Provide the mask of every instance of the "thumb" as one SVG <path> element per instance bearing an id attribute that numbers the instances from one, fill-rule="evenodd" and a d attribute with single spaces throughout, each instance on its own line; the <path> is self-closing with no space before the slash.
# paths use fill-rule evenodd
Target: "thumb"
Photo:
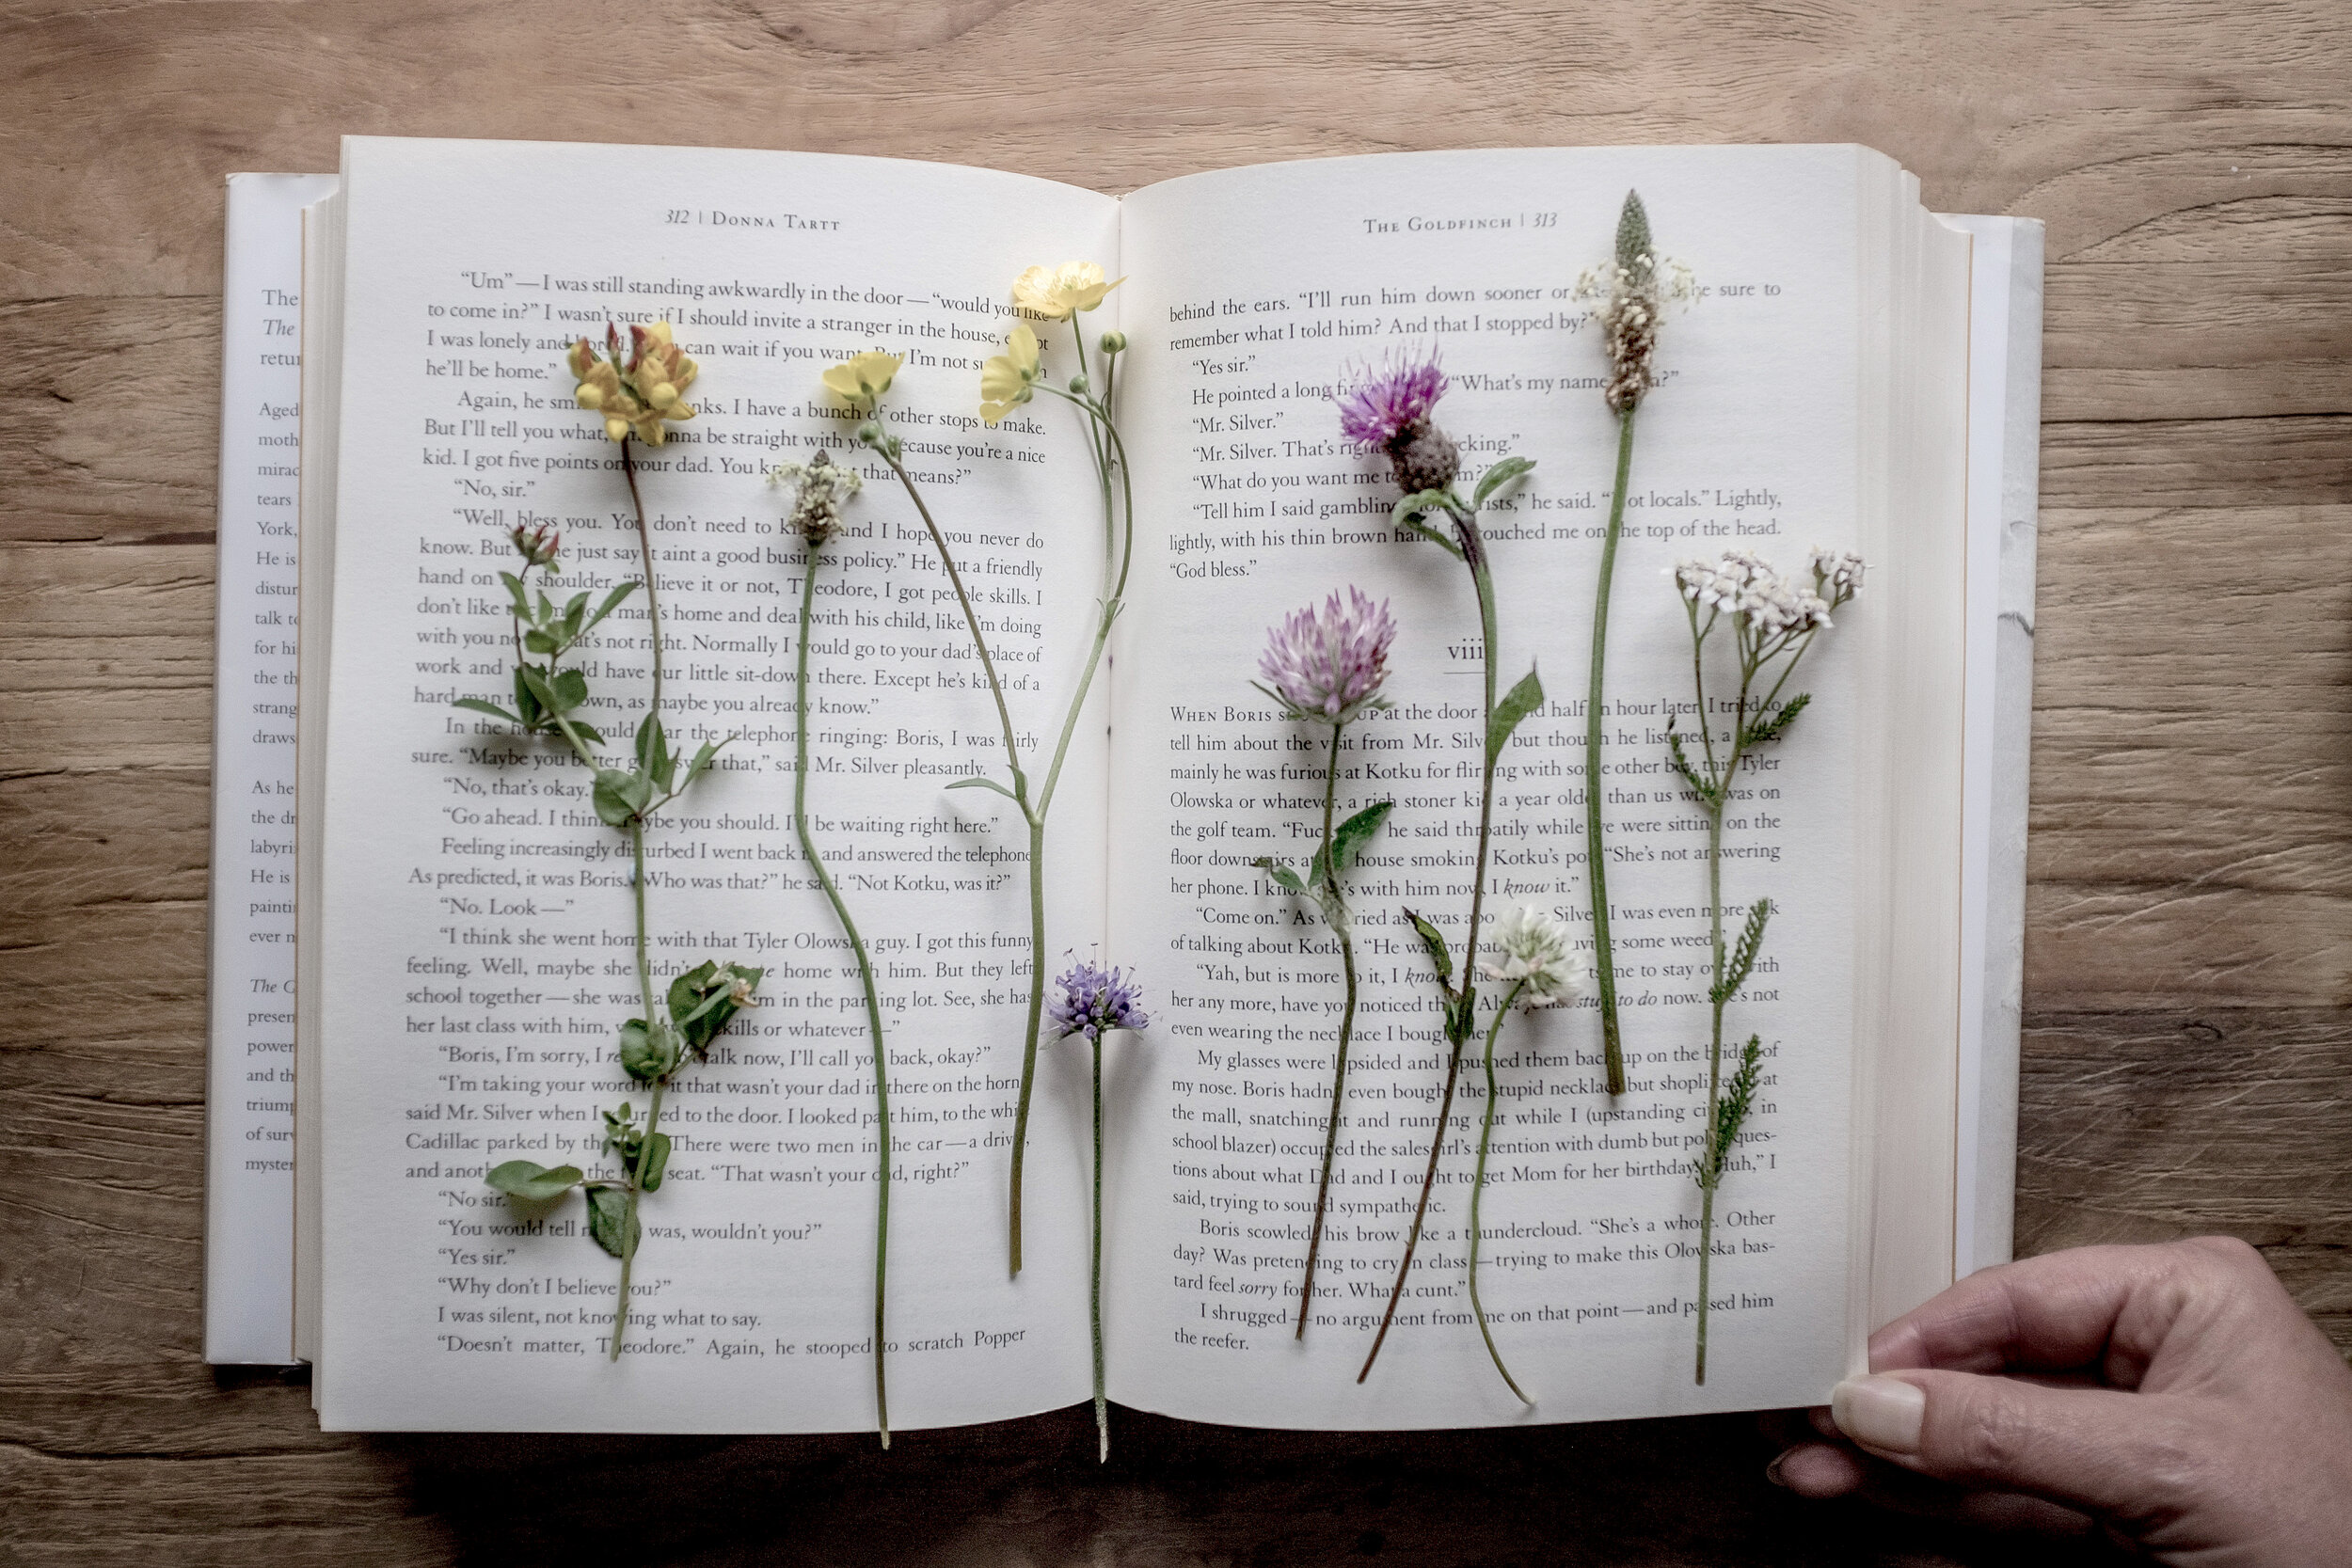
<path id="1" fill-rule="evenodd" d="M 1831 1411 L 1840 1432 L 1868 1451 L 1915 1472 L 1959 1484 L 2028 1494 L 2113 1519 L 2135 1519 L 2155 1506 L 2167 1481 L 2176 1478 L 2190 1446 L 2165 1401 L 2158 1397 L 2105 1389 L 2052 1387 L 2002 1377 L 1947 1370 L 1914 1370 L 1845 1380 L 1833 1390 Z"/>

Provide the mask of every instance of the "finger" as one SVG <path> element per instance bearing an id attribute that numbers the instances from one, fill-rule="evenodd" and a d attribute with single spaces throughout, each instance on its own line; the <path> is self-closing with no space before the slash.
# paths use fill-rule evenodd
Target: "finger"
<path id="1" fill-rule="evenodd" d="M 1766 1467 L 1766 1480 L 1799 1496 L 1815 1499 L 1828 1499 L 1848 1495 L 1862 1488 L 1867 1478 L 1866 1462 L 1854 1449 L 1843 1444 L 1812 1442 L 1794 1445 L 1780 1454 Z"/>
<path id="2" fill-rule="evenodd" d="M 2100 1370 L 2129 1386 L 2164 1329 L 2166 1305 L 2181 1300 L 2180 1276 L 2206 1265 L 2205 1257 L 2184 1245 L 2089 1247 L 2046 1255 L 1980 1271 L 1875 1333 L 1868 1345 L 1873 1371 L 1937 1368 L 1966 1371 Z M 2134 1331 L 2119 1344 L 2117 1328 L 2135 1302 L 2157 1304 L 2159 1312 L 2130 1312 Z"/>
<path id="3" fill-rule="evenodd" d="M 2132 1519 L 2157 1503 L 2150 1489 L 2179 1469 L 2180 1456 L 2194 1446 L 2168 1400 L 2105 1389 L 2065 1389 L 1962 1372 L 1916 1370 L 1849 1380 L 1836 1386 L 1832 1408 L 1840 1430 L 1866 1450 L 1915 1473 L 1972 1487 L 2019 1492 L 2087 1513 Z"/>

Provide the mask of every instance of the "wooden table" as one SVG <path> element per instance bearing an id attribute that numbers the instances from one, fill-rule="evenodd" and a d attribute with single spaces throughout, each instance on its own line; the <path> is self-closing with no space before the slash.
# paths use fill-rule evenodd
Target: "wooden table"
<path id="1" fill-rule="evenodd" d="M 728 0 L 122 5 L 18 0 L 0 14 L 8 157 L 0 165 L 0 1561 L 28 1564 L 772 1563 L 1912 1562 L 2018 1559 L 1966 1537 L 1794 1502 L 1760 1481 L 1764 1449 L 1744 1418 L 1397 1438 L 1260 1434 L 1124 1417 L 1116 1462 L 1098 1470 L 1082 1413 L 905 1439 L 668 1440 L 322 1437 L 294 1378 L 209 1371 L 199 1352 L 204 950 L 222 176 L 232 169 L 332 169 L 341 132 L 611 139 L 857 150 L 986 164 L 1111 189 L 1236 162 L 1404 148 L 1642 141 L 1865 141 L 1902 159 L 1938 209 L 2034 214 L 2050 225 L 2042 535 L 2020 1248 L 2229 1230 L 2256 1243 L 2340 1345 L 2352 1346 L 2352 14 L 2340 0 L 2152 0 L 2089 7 L 1976 0 L 1675 0 L 1548 8 L 1486 0 L 1087 6 L 1061 0 Z"/>

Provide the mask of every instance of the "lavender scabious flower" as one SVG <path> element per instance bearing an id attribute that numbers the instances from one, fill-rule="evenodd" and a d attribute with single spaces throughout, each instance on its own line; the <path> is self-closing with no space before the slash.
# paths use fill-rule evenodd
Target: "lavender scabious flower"
<path id="1" fill-rule="evenodd" d="M 1295 611 L 1271 631 L 1259 666 L 1263 681 L 1257 689 L 1278 701 L 1292 720 L 1344 724 L 1368 706 L 1382 706 L 1379 694 L 1387 674 L 1386 661 L 1396 629 L 1386 601 L 1377 603 L 1351 585 L 1345 606 L 1337 593 L 1331 594 L 1319 612 L 1312 605 Z"/>
<path id="2" fill-rule="evenodd" d="M 1380 449 L 1389 456 L 1397 483 L 1406 495 L 1449 487 L 1459 469 L 1459 453 L 1455 444 L 1434 425 L 1429 415 L 1447 389 L 1447 381 L 1433 350 L 1425 356 L 1391 353 L 1379 368 L 1360 367 L 1353 373 L 1354 384 L 1338 397 L 1341 430 L 1346 439 Z"/>
<path id="3" fill-rule="evenodd" d="M 1056 978 L 1056 994 L 1049 1000 L 1047 1011 L 1061 1036 L 1082 1035 L 1097 1045 L 1105 1032 L 1116 1029 L 1141 1031 L 1148 1023 L 1147 1016 L 1136 1006 L 1137 989 L 1118 967 L 1106 971 L 1092 962 L 1080 961 Z"/>

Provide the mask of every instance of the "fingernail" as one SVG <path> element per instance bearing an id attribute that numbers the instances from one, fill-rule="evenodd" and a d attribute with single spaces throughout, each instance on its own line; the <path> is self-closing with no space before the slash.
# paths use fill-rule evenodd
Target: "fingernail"
<path id="1" fill-rule="evenodd" d="M 1884 1452 L 1909 1454 L 1918 1451 L 1926 1405 L 1924 1391 L 1909 1382 L 1889 1376 L 1872 1375 L 1842 1381 L 1833 1390 L 1831 1407 L 1833 1418 L 1841 1432 L 1858 1443 Z"/>
<path id="2" fill-rule="evenodd" d="M 1787 1459 L 1796 1450 L 1792 1448 L 1784 1450 L 1767 1465 L 1764 1477 L 1770 1483 L 1779 1487 L 1787 1484 L 1783 1478 L 1783 1467 Z"/>

